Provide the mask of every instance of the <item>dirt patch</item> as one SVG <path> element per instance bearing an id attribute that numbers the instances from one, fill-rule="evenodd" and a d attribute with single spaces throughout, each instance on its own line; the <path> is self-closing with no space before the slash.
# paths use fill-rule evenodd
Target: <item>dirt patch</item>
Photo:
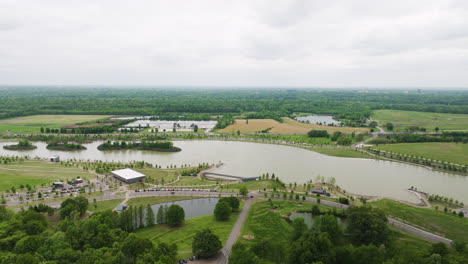
<path id="1" fill-rule="evenodd" d="M 247 240 L 253 240 L 255 237 L 252 235 L 244 235 L 241 237 Z"/>
<path id="2" fill-rule="evenodd" d="M 17 123 L 15 122 L 20 121 L 29 120 L 24 118 L 21 119 L 18 118 L 14 119 L 10 119 L 4 120 L 0 120 L 0 123 Z"/>
<path id="3" fill-rule="evenodd" d="M 275 209 L 268 209 L 272 212 L 277 212 L 279 210 Z"/>
<path id="4" fill-rule="evenodd" d="M 289 218 L 289 215 L 285 214 L 282 214 L 281 217 L 285 218 Z"/>

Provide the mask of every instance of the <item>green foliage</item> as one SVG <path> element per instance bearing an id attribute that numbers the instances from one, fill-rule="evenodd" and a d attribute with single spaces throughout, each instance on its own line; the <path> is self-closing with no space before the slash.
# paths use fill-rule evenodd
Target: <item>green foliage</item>
<path id="1" fill-rule="evenodd" d="M 116 150 L 135 149 L 144 150 L 167 151 L 180 151 L 181 149 L 174 146 L 172 142 L 168 141 L 164 142 L 150 142 L 146 141 L 138 142 L 126 142 L 124 141 L 120 142 L 116 141 L 112 142 L 111 141 L 107 141 L 97 147 L 100 150 Z"/>
<path id="2" fill-rule="evenodd" d="M 294 241 L 291 241 L 290 258 L 289 263 L 311 263 L 321 261 L 326 264 L 330 264 L 334 263 L 335 259 L 335 253 L 333 249 L 333 245 L 329 238 L 328 233 L 320 233 L 313 229 L 309 229 L 300 238 Z"/>
<path id="3" fill-rule="evenodd" d="M 153 210 L 151 206 L 151 205 L 148 204 L 146 208 L 146 215 L 145 213 L 146 225 L 148 227 L 153 226 L 155 223 L 155 219 Z M 162 223 L 160 222 L 159 221 L 159 209 L 158 211 L 158 224 Z M 161 207 L 160 208 L 161 210 Z"/>
<path id="4" fill-rule="evenodd" d="M 383 211 L 373 208 L 365 206 L 361 207 L 355 207 L 353 206 L 348 209 L 348 231 L 349 237 L 351 241 L 354 245 L 366 245 L 370 244 L 379 245 L 383 244 L 388 243 L 390 236 L 390 232 L 387 225 L 387 219 Z"/>
<path id="5" fill-rule="evenodd" d="M 232 264 L 258 264 L 261 262 L 260 261 L 256 255 L 245 245 L 241 243 L 237 242 L 233 247 L 231 253 L 229 257 L 229 263 Z"/>
<path id="6" fill-rule="evenodd" d="M 172 227 L 181 226 L 185 219 L 185 214 L 184 209 L 180 206 L 176 204 L 172 204 L 174 205 L 169 206 L 167 213 L 167 224 Z"/>
<path id="7" fill-rule="evenodd" d="M 325 130 L 312 130 L 308 132 L 307 135 L 312 138 L 317 137 L 323 137 L 328 138 L 329 136 L 328 132 Z"/>
<path id="8" fill-rule="evenodd" d="M 224 197 L 219 199 L 218 203 L 221 202 L 225 202 L 229 205 L 233 212 L 234 211 L 238 211 L 239 209 L 240 204 L 240 200 L 236 197 L 232 196 L 228 197 Z"/>
<path id="9" fill-rule="evenodd" d="M 89 202 L 86 198 L 79 196 L 80 197 L 66 199 L 65 201 L 61 203 L 60 208 L 59 214 L 62 219 L 73 217 L 75 212 L 78 216 L 83 216 L 86 212 L 87 211 Z"/>
<path id="10" fill-rule="evenodd" d="M 225 221 L 229 220 L 229 218 L 232 212 L 232 209 L 227 201 L 218 201 L 218 202 L 215 207 L 214 211 L 214 215 L 217 221 Z"/>
<path id="11" fill-rule="evenodd" d="M 213 256 L 222 248 L 222 244 L 218 236 L 212 233 L 211 229 L 204 229 L 197 232 L 193 240 L 192 247 L 192 251 L 194 255 L 196 255 L 207 258 Z"/>

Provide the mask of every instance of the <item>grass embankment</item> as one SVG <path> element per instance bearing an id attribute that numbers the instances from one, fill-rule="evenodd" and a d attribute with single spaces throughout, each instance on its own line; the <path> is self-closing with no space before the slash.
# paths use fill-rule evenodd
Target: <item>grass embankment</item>
<path id="1" fill-rule="evenodd" d="M 22 162 L 14 162 L 0 165 L 0 190 L 5 190 L 9 189 L 14 185 L 17 189 L 21 184 L 25 185 L 28 184 L 32 186 L 38 186 L 42 184 L 50 184 L 52 181 L 61 180 L 65 181 L 74 179 L 78 177 L 86 179 L 94 178 L 95 175 L 82 170 L 78 168 L 73 168 L 61 166 L 59 163 L 51 163 L 43 161 L 26 161 Z"/>
<path id="2" fill-rule="evenodd" d="M 425 128 L 429 131 L 434 131 L 435 127 L 438 127 L 442 130 L 464 130 L 468 129 L 468 114 L 455 114 L 439 113 L 423 112 L 411 111 L 389 110 L 377 110 L 373 111 L 372 118 L 378 121 L 383 128 L 385 123 L 390 122 L 394 124 L 394 131 L 403 131 L 408 128 L 416 126 Z"/>
<path id="3" fill-rule="evenodd" d="M 371 206 L 379 208 L 385 211 L 388 216 L 400 219 L 410 224 L 430 232 L 435 233 L 453 240 L 466 240 L 468 237 L 468 219 L 438 211 L 431 209 L 423 208 L 419 208 L 400 203 L 389 199 L 386 199 L 370 203 Z"/>
<path id="4" fill-rule="evenodd" d="M 228 221 L 216 221 L 213 214 L 189 219 L 186 219 L 182 227 L 176 228 L 171 228 L 166 225 L 156 225 L 152 227 L 140 229 L 136 233 L 137 236 L 150 239 L 154 242 L 159 242 L 175 243 L 178 247 L 178 251 L 191 251 L 193 238 L 198 231 L 207 228 L 211 229 L 216 235 L 218 235 L 223 245 L 224 245 L 228 238 L 240 212 L 237 212 L 232 214 Z"/>
<path id="5" fill-rule="evenodd" d="M 240 183 L 230 184 L 223 186 L 221 190 L 227 192 L 238 192 L 240 188 L 245 187 L 249 190 L 251 190 L 258 191 L 258 190 L 262 191 L 266 189 L 268 191 L 272 191 L 275 187 L 277 191 L 284 190 L 286 189 L 279 183 L 273 180 L 260 180 L 258 181 L 253 181 Z"/>
<path id="6" fill-rule="evenodd" d="M 339 157 L 358 158 L 362 158 L 375 159 L 375 157 L 361 151 L 359 151 L 353 148 L 337 147 L 305 147 L 306 149 L 320 153 L 326 155 Z"/>
<path id="7" fill-rule="evenodd" d="M 147 177 L 147 181 L 150 182 L 160 184 L 173 182 L 173 181 L 177 180 L 177 178 L 181 173 L 183 169 L 184 168 L 174 169 L 165 169 L 147 168 L 144 168 L 140 169 L 134 169 L 137 171 L 146 175 Z"/>
<path id="8" fill-rule="evenodd" d="M 43 128 L 58 129 L 62 127 L 79 123 L 93 121 L 110 117 L 111 116 L 105 115 L 34 115 L 30 116 L 27 116 L 1 120 L 0 121 L 0 133 L 40 133 L 40 128 L 43 127 Z"/>
<path id="9" fill-rule="evenodd" d="M 283 124 L 277 121 L 272 119 L 249 119 L 248 122 L 244 119 L 237 119 L 234 124 L 230 125 L 223 129 L 217 131 L 223 133 L 237 133 L 238 130 L 242 133 L 257 133 L 268 130 L 269 133 L 285 133 L 283 134 L 294 133 L 305 134 L 311 130 L 326 130 L 330 133 L 337 131 L 345 133 L 360 132 L 367 132 L 370 130 L 366 128 L 340 127 L 326 126 L 312 124 L 305 124 L 289 118 L 283 118 Z"/>
<path id="10" fill-rule="evenodd" d="M 433 143 L 408 143 L 394 144 L 382 145 L 374 146 L 373 148 L 397 153 L 402 154 L 422 157 L 431 159 L 444 161 L 459 164 L 468 164 L 468 144 L 454 143 L 445 142 L 443 143 L 435 142 Z"/>

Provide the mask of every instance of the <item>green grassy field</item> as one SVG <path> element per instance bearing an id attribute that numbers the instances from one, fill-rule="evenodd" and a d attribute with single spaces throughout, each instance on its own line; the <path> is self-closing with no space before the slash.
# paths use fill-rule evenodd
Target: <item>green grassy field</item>
<path id="1" fill-rule="evenodd" d="M 375 110 L 372 115 L 372 119 L 377 120 L 382 128 L 386 122 L 390 122 L 394 124 L 394 131 L 402 131 L 409 127 L 414 126 L 424 127 L 430 131 L 434 131 L 434 127 L 438 127 L 442 130 L 464 130 L 468 129 L 468 114 L 453 114 L 439 113 L 421 112 L 411 111 L 389 110 Z"/>
<path id="2" fill-rule="evenodd" d="M 58 180 L 75 179 L 73 178 L 81 177 L 85 179 L 94 178 L 95 175 L 82 170 L 78 168 L 71 168 L 62 166 L 56 163 L 51 163 L 43 161 L 27 161 L 23 162 L 19 162 L 4 164 L 0 164 L 0 190 L 5 190 L 9 189 L 13 186 L 17 187 L 22 184 L 28 184 L 32 186 L 37 186 L 43 184 L 49 184 L 53 181 Z"/>
<path id="3" fill-rule="evenodd" d="M 234 184 L 230 184 L 225 186 L 223 186 L 222 190 L 228 192 L 238 192 L 241 187 L 245 187 L 249 190 L 259 190 L 263 191 L 266 187 L 266 189 L 271 191 L 275 186 L 279 192 L 279 190 L 284 189 L 280 184 L 275 181 L 271 180 L 262 180 L 258 181 L 253 181 Z"/>
<path id="4" fill-rule="evenodd" d="M 30 116 L 27 116 L 1 120 L 0 121 L 0 133 L 40 133 L 40 127 L 48 128 L 52 128 L 56 129 L 64 126 L 71 125 L 84 122 L 94 121 L 110 117 L 111 116 L 105 115 L 34 115 Z"/>
<path id="5" fill-rule="evenodd" d="M 197 231 L 207 228 L 210 228 L 215 234 L 219 236 L 223 244 L 224 245 L 227 240 L 238 217 L 239 213 L 233 213 L 228 221 L 216 221 L 212 214 L 185 220 L 184 225 L 178 228 L 171 228 L 166 225 L 155 225 L 154 227 L 144 228 L 137 231 L 136 235 L 140 237 L 147 238 L 157 243 L 158 242 L 176 243 L 178 247 L 178 251 L 191 251 L 192 247 L 192 241 Z"/>
<path id="6" fill-rule="evenodd" d="M 98 212 L 108 210 L 112 210 L 118 206 L 124 199 L 111 199 L 113 200 L 109 200 L 97 201 L 96 203 L 97 207 L 94 207 L 94 203 L 92 202 L 90 202 L 89 206 L 89 210 L 93 212 Z"/>
<path id="7" fill-rule="evenodd" d="M 139 172 L 145 174 L 150 181 L 152 180 L 156 180 L 160 184 L 161 184 L 163 180 L 165 184 L 175 181 L 180 174 L 183 169 L 162 169 L 148 168 L 145 168 L 141 169 L 135 169 Z"/>
<path id="8" fill-rule="evenodd" d="M 374 147 L 374 148 L 397 153 L 416 156 L 455 163 L 460 164 L 468 164 L 468 144 L 454 143 L 443 143 L 436 142 L 432 143 L 407 143 L 395 144 L 379 145 Z"/>
<path id="9" fill-rule="evenodd" d="M 445 212 L 430 209 L 418 208 L 397 202 L 392 200 L 385 199 L 380 201 L 369 203 L 374 207 L 382 208 L 388 216 L 404 220 L 406 222 L 410 223 L 430 232 L 435 233 L 454 240 L 466 240 L 468 237 L 468 219 L 444 213 Z"/>

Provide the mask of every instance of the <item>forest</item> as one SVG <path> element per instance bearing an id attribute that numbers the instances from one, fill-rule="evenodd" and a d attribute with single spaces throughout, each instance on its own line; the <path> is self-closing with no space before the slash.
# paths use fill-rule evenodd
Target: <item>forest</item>
<path id="1" fill-rule="evenodd" d="M 98 114 L 121 115 L 145 115 L 170 117 L 176 112 L 180 116 L 197 114 L 198 119 L 207 119 L 207 113 L 216 114 L 245 114 L 253 118 L 264 117 L 276 119 L 280 116 L 285 116 L 300 113 L 329 114 L 340 120 L 348 120 L 348 125 L 361 123 L 370 116 L 372 110 L 383 109 L 391 109 L 448 113 L 468 113 L 468 91 L 451 91 L 429 90 L 420 93 L 415 90 L 407 93 L 403 90 L 370 90 L 366 92 L 347 89 L 266 89 L 254 88 L 232 89 L 146 88 L 62 87 L 0 87 L 0 119 L 4 118 L 37 114 Z"/>

